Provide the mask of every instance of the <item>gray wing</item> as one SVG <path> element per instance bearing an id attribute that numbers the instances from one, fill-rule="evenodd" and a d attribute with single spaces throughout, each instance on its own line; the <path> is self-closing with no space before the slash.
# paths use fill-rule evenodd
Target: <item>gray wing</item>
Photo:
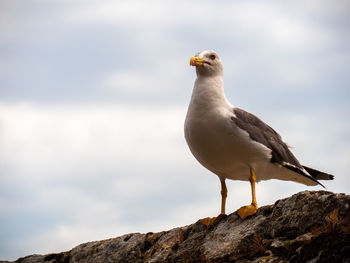
<path id="1" fill-rule="evenodd" d="M 302 169 L 302 167 L 298 161 L 288 148 L 288 147 L 282 140 L 281 136 L 273 129 L 256 116 L 250 113 L 238 108 L 234 108 L 233 111 L 236 117 L 232 117 L 232 119 L 239 128 L 246 131 L 253 140 L 260 143 L 269 148 L 272 152 L 271 162 L 275 162 L 281 164 L 285 162 L 289 163 Z"/>
<path id="2" fill-rule="evenodd" d="M 287 145 L 282 140 L 281 136 L 277 132 L 264 122 L 260 119 L 254 115 L 250 113 L 238 108 L 234 108 L 232 112 L 236 115 L 231 118 L 239 128 L 246 131 L 249 135 L 251 139 L 257 142 L 262 144 L 271 150 L 272 155 L 270 161 L 273 163 L 277 163 L 286 168 L 291 170 L 312 180 L 320 184 L 317 180 L 308 174 L 303 167 L 289 149 Z"/>

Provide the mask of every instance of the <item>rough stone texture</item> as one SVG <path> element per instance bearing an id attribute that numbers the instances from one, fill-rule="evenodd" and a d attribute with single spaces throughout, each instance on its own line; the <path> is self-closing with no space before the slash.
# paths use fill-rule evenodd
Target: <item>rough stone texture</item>
<path id="1" fill-rule="evenodd" d="M 138 233 L 128 234 L 116 238 L 82 244 L 69 251 L 55 254 L 43 255 L 33 255 L 18 259 L 17 263 L 59 262 L 63 263 L 84 262 L 204 262 L 293 262 L 328 262 L 350 262 L 350 196 L 323 191 L 312 192 L 304 191 L 282 200 L 277 201 L 274 205 L 266 206 L 259 209 L 256 215 L 249 217 L 244 220 L 240 219 L 236 213 L 221 217 L 208 227 L 199 222 L 191 225 L 162 232 L 142 234 Z"/>

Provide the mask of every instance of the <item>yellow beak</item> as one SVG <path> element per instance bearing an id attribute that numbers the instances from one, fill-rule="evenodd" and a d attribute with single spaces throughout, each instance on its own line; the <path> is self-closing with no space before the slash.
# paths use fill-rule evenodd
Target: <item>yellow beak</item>
<path id="1" fill-rule="evenodd" d="M 201 59 L 197 56 L 196 57 L 192 57 L 190 60 L 190 65 L 193 66 L 202 66 L 205 62 L 205 61 Z"/>

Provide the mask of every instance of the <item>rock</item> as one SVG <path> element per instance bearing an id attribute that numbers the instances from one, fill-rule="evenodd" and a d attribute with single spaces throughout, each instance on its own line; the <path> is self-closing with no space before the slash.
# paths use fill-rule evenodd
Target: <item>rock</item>
<path id="1" fill-rule="evenodd" d="M 54 263 L 95 262 L 223 262 L 236 262 L 240 263 L 249 262 L 295 262 L 350 262 L 350 196 L 323 191 L 304 191 L 282 200 L 277 201 L 274 205 L 261 207 L 256 214 L 243 220 L 235 213 L 221 217 L 209 226 L 204 225 L 199 221 L 191 225 L 178 228 L 163 232 L 142 234 L 136 233 L 124 235 L 116 238 L 82 244 L 69 251 L 55 254 L 41 255 L 33 255 L 18 259 L 15 263 L 37 263 L 41 262 Z"/>

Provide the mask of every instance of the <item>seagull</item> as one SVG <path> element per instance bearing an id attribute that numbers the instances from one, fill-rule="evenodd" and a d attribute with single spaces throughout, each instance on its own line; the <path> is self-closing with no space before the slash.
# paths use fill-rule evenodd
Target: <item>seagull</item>
<path id="1" fill-rule="evenodd" d="M 255 214 L 258 209 L 255 190 L 255 183 L 264 180 L 275 179 L 291 181 L 304 184 L 308 186 L 320 185 L 324 187 L 318 180 L 332 180 L 334 176 L 329 174 L 301 165 L 277 132 L 263 121 L 254 115 L 230 104 L 225 95 L 224 90 L 222 61 L 215 51 L 202 51 L 190 59 L 190 65 L 196 67 L 196 78 L 184 125 L 185 138 L 190 150 L 199 163 L 219 177 L 221 185 L 221 214 L 225 214 L 227 191 L 225 179 L 249 181 L 251 186 L 252 200 L 251 204 L 238 209 L 237 213 L 242 219 Z"/>

